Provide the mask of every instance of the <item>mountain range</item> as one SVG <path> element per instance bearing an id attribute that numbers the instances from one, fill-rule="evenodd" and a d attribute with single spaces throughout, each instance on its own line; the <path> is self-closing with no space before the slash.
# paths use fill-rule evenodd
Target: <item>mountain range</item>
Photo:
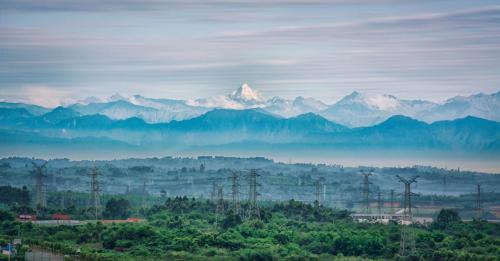
<path id="1" fill-rule="evenodd" d="M 292 100 L 276 97 L 267 99 L 246 84 L 229 95 L 189 101 L 165 99 L 152 99 L 137 95 L 130 97 L 115 95 L 104 101 L 94 97 L 62 107 L 48 108 L 30 104 L 4 102 L 0 103 L 0 153 L 4 155 L 28 155 L 38 150 L 40 156 L 55 152 L 60 153 L 48 155 L 72 155 L 86 151 L 90 158 L 99 155 L 106 157 L 127 151 L 127 156 L 136 156 L 143 152 L 152 155 L 189 151 L 199 153 L 214 153 L 219 150 L 227 150 L 231 153 L 250 151 L 259 155 L 269 151 L 283 156 L 296 153 L 314 157 L 332 155 L 331 153 L 349 154 L 357 156 L 370 150 L 380 157 L 390 150 L 398 157 L 405 150 L 413 161 L 415 155 L 434 155 L 433 153 L 445 153 L 452 158 L 458 156 L 488 158 L 498 163 L 500 153 L 499 92 L 491 95 L 479 94 L 466 97 L 456 97 L 439 104 L 421 100 L 402 100 L 390 95 L 368 95 L 354 92 L 331 106 L 311 98 L 298 97 Z"/>
<path id="2" fill-rule="evenodd" d="M 342 149 L 362 148 L 434 150 L 474 153 L 500 153 L 500 123 L 471 116 L 453 120 L 438 121 L 431 124 L 401 115 L 392 116 L 381 123 L 372 126 L 352 128 L 333 122 L 317 114 L 309 113 L 287 118 L 277 116 L 261 108 L 237 110 L 231 109 L 215 109 L 193 118 L 179 121 L 173 120 L 167 123 L 149 123 L 138 117 L 116 120 L 100 114 L 84 115 L 70 108 L 59 107 L 42 115 L 35 115 L 23 108 L 0 108 L 0 131 L 3 137 L 0 143 L 12 145 L 21 144 L 30 144 L 34 146 L 42 141 L 47 145 L 49 140 L 57 144 L 72 140 L 86 143 L 84 139 L 89 139 L 93 142 L 102 138 L 102 144 L 116 144 L 144 149 L 165 148 L 184 148 L 196 146 L 215 146 L 232 144 L 259 143 L 280 146 L 288 144 L 300 144 L 305 148 L 315 146 Z"/>
<path id="3" fill-rule="evenodd" d="M 240 110 L 258 108 L 276 116 L 288 118 L 307 113 L 314 113 L 336 123 L 351 127 L 371 126 L 382 122 L 395 115 L 403 115 L 429 123 L 444 120 L 450 120 L 472 116 L 500 122 L 500 91 L 492 94 L 477 94 L 466 97 L 458 96 L 439 103 L 420 100 L 403 100 L 391 95 L 371 95 L 360 93 L 355 91 L 335 103 L 330 105 L 316 99 L 299 96 L 294 99 L 286 99 L 278 96 L 267 99 L 259 92 L 253 89 L 248 84 L 244 84 L 233 92 L 227 95 L 194 100 L 156 99 L 137 95 L 126 97 L 116 94 L 106 99 L 89 97 L 73 104 L 68 104 L 66 107 L 81 115 L 101 114 L 115 120 L 135 117 L 140 118 L 149 123 L 165 123 L 175 120 L 184 120 L 193 118 L 215 109 L 236 109 Z M 0 102 L 0 108 L 22 108 L 34 115 L 39 116 L 50 111 L 51 109 L 31 104 L 4 102 Z"/>

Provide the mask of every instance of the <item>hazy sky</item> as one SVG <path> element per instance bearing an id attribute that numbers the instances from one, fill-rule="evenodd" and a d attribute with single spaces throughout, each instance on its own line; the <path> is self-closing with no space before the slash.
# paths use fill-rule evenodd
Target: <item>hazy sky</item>
<path id="1" fill-rule="evenodd" d="M 245 82 L 269 97 L 276 95 L 291 97 L 300 95 L 318 98 L 326 102 L 332 102 L 355 90 L 370 93 L 387 93 L 403 98 L 417 98 L 437 101 L 457 95 L 465 95 L 481 92 L 490 93 L 500 90 L 500 1 L 464 0 L 392 0 L 283 0 L 279 1 L 257 0 L 199 0 L 162 1 L 158 0 L 47 0 L 0 0 L 0 100 L 31 101 L 46 97 L 45 105 L 53 105 L 65 100 L 91 96 L 108 96 L 114 93 L 126 95 L 141 94 L 145 96 L 187 99 L 226 94 Z"/>

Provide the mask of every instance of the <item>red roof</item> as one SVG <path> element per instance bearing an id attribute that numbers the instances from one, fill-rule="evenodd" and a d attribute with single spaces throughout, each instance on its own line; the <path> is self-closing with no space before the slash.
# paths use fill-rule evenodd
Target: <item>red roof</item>
<path id="1" fill-rule="evenodd" d="M 67 214 L 60 213 L 56 213 L 52 215 L 52 219 L 57 220 L 70 220 L 70 216 Z"/>

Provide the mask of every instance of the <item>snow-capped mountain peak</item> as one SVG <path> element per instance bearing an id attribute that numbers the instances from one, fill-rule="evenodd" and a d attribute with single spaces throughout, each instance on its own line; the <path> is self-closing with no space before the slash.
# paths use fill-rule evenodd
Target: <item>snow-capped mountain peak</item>
<path id="1" fill-rule="evenodd" d="M 343 98 L 335 104 L 328 105 L 317 99 L 299 96 L 293 99 L 276 96 L 266 100 L 258 91 L 252 89 L 248 84 L 244 84 L 229 94 L 194 100 L 181 100 L 162 98 L 150 98 L 140 95 L 125 97 L 119 94 L 115 94 L 106 99 L 91 97 L 65 105 L 83 115 L 101 114 L 113 119 L 124 119 L 132 117 L 138 117 L 150 123 L 165 122 L 173 120 L 182 120 L 198 116 L 215 108 L 234 109 L 238 110 L 243 109 L 259 108 L 269 113 L 283 117 L 292 117 L 307 113 L 313 113 L 318 114 L 332 121 L 351 127 L 368 126 L 380 123 L 394 115 L 403 115 L 427 122 L 432 122 L 473 116 L 496 121 L 500 121 L 500 92 L 489 94 L 480 93 L 468 96 L 457 96 L 440 103 L 418 100 L 399 99 L 395 96 L 382 94 L 368 94 L 355 91 Z"/>
<path id="2" fill-rule="evenodd" d="M 264 98 L 263 97 L 258 91 L 254 90 L 246 83 L 243 84 L 243 85 L 236 90 L 231 93 L 228 97 L 233 100 L 239 101 L 250 102 L 260 103 L 264 102 Z"/>
<path id="3" fill-rule="evenodd" d="M 372 107 L 377 108 L 381 110 L 388 111 L 393 111 L 397 109 L 397 108 L 401 106 L 401 104 L 399 100 L 393 96 L 387 95 L 372 95 L 374 96 L 369 96 L 365 98 L 365 102 L 371 106 Z"/>
<path id="4" fill-rule="evenodd" d="M 256 108 L 265 106 L 266 102 L 263 96 L 257 91 L 252 89 L 249 85 L 245 83 L 237 89 L 230 94 L 223 96 L 218 96 L 207 98 L 199 99 L 192 101 L 187 101 L 188 104 L 192 106 L 200 106 L 212 108 L 239 109 Z"/>
<path id="5" fill-rule="evenodd" d="M 401 102 L 395 97 L 391 95 L 377 94 L 373 95 L 363 94 L 355 91 L 349 95 L 344 97 L 338 104 L 346 104 L 344 105 L 352 104 L 356 104 L 364 106 L 369 108 L 374 109 L 385 111 L 392 111 L 396 110 L 401 107 Z"/>

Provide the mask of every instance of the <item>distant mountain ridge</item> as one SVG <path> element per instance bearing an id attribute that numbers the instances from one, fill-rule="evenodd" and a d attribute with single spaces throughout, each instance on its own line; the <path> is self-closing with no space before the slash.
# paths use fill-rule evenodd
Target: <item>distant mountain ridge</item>
<path id="1" fill-rule="evenodd" d="M 299 96 L 294 99 L 287 99 L 277 96 L 267 99 L 259 92 L 253 89 L 248 84 L 244 84 L 228 95 L 194 100 L 155 99 L 137 95 L 126 97 L 116 94 L 105 100 L 94 97 L 90 97 L 66 107 L 82 115 L 102 114 L 112 119 L 125 119 L 135 117 L 140 118 L 149 123 L 164 123 L 189 119 L 197 117 L 214 109 L 235 109 L 242 110 L 259 108 L 274 115 L 288 118 L 307 113 L 317 114 L 331 121 L 350 127 L 371 126 L 382 122 L 394 115 L 402 115 L 430 123 L 443 120 L 450 120 L 472 116 L 500 122 L 500 91 L 492 94 L 477 94 L 465 97 L 458 96 L 439 103 L 420 100 L 403 100 L 391 95 L 370 95 L 357 92 L 351 93 L 334 104 L 328 105 L 316 99 Z M 40 116 L 51 110 L 35 105 L 19 103 L 0 102 L 0 108 L 17 108 L 24 109 L 33 115 Z"/>
<path id="2" fill-rule="evenodd" d="M 38 140 L 65 139 L 104 138 L 108 141 L 146 148 L 161 146 L 195 146 L 218 145 L 252 142 L 270 144 L 298 144 L 322 146 L 333 148 L 387 148 L 444 150 L 480 153 L 500 152 L 500 123 L 471 116 L 454 120 L 438 121 L 431 124 L 401 115 L 395 115 L 380 123 L 372 126 L 352 128 L 333 122 L 317 114 L 308 113 L 288 118 L 277 116 L 261 108 L 240 110 L 224 109 L 215 109 L 194 118 L 166 123 L 148 123 L 138 117 L 116 120 L 100 114 L 82 115 L 72 109 L 59 107 L 43 115 L 35 116 L 24 109 L 14 108 L 0 108 L 0 127 L 6 131 L 16 131 L 30 134 L 33 140 Z"/>

